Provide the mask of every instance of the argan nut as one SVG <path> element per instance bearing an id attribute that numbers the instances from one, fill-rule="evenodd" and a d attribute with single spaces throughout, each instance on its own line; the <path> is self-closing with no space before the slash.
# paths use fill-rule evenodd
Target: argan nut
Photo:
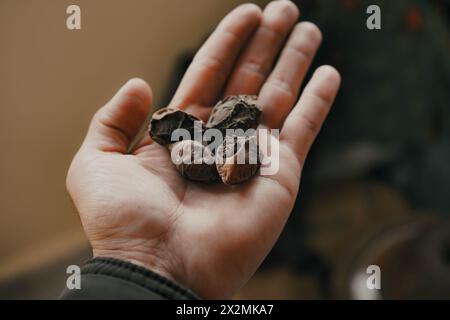
<path id="1" fill-rule="evenodd" d="M 172 161 L 182 176 L 192 181 L 207 182 L 211 182 L 219 180 L 219 178 L 215 163 L 215 158 L 211 151 L 200 142 L 191 140 L 185 140 L 169 145 L 169 149 L 171 152 Z"/>
<path id="2" fill-rule="evenodd" d="M 217 171 L 223 183 L 227 185 L 232 185 L 242 183 L 246 181 L 256 174 L 260 167 L 261 163 L 261 155 L 257 144 L 257 140 L 255 136 L 226 136 L 222 145 L 217 149 L 216 156 L 216 165 Z"/>
<path id="3" fill-rule="evenodd" d="M 173 131 L 182 128 L 188 130 L 192 138 L 194 134 L 194 122 L 197 121 L 202 122 L 199 119 L 189 114 L 177 109 L 166 107 L 168 108 L 163 108 L 154 113 L 151 120 L 149 128 L 149 134 L 152 139 L 159 144 L 163 145 L 167 145 L 173 142 L 171 139 Z"/>
<path id="4" fill-rule="evenodd" d="M 228 129 L 238 129 L 247 130 L 251 128 L 256 128 L 259 124 L 262 111 L 260 106 L 257 101 L 257 97 L 250 95 L 239 95 L 237 96 L 230 96 L 219 102 L 214 106 L 206 125 L 207 128 L 216 128 L 224 132 Z"/>

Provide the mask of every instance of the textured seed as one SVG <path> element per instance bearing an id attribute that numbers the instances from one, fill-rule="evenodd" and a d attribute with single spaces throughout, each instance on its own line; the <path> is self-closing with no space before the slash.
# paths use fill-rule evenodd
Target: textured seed
<path id="1" fill-rule="evenodd" d="M 162 108 L 153 114 L 150 124 L 149 128 L 149 132 L 150 136 L 153 140 L 159 144 L 163 145 L 167 145 L 172 143 L 171 138 L 173 132 L 177 129 L 185 129 L 189 131 L 192 138 L 194 134 L 194 122 L 197 121 L 201 122 L 202 121 L 193 116 L 180 110 L 172 108 Z"/>
<path id="2" fill-rule="evenodd" d="M 218 102 L 212 111 L 206 126 L 197 118 L 180 110 L 172 108 L 163 108 L 153 114 L 149 128 L 149 134 L 156 143 L 166 146 L 171 152 L 172 161 L 182 176 L 187 179 L 195 181 L 210 182 L 221 180 L 224 184 L 232 185 L 241 183 L 249 179 L 258 172 L 262 158 L 258 148 L 256 136 L 231 135 L 226 129 L 240 129 L 244 131 L 255 128 L 259 125 L 262 112 L 256 96 L 240 95 L 228 97 L 222 101 Z M 204 143 L 194 140 L 196 130 L 204 131 L 213 128 L 220 130 L 225 137 L 215 155 Z M 185 136 L 183 141 L 175 142 L 171 138 L 176 129 L 186 129 L 190 135 L 188 140 Z M 200 128 L 196 122 L 200 122 Z"/>
<path id="3" fill-rule="evenodd" d="M 220 180 L 216 168 L 214 156 L 211 151 L 200 142 L 191 140 L 184 140 L 179 142 L 169 145 L 169 149 L 171 152 L 172 161 L 182 176 L 193 181 L 210 182 Z"/>
<path id="4" fill-rule="evenodd" d="M 213 109 L 206 125 L 207 128 L 216 128 L 224 132 L 227 129 L 240 129 L 245 130 L 258 127 L 262 111 L 260 106 L 257 101 L 257 97 L 248 95 L 239 95 L 237 96 L 230 96 L 223 100 L 218 102 Z"/>
<path id="5" fill-rule="evenodd" d="M 223 183 L 228 185 L 232 185 L 242 183 L 249 179 L 256 174 L 260 167 L 261 163 L 261 155 L 258 146 L 256 136 L 226 136 L 222 145 L 218 149 L 216 155 L 216 165 L 217 171 Z"/>

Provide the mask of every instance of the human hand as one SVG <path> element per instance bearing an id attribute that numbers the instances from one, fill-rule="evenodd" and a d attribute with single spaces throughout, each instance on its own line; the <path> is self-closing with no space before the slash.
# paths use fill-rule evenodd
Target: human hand
<path id="1" fill-rule="evenodd" d="M 67 187 L 80 215 L 86 234 L 92 246 L 94 256 L 106 256 L 127 260 L 146 267 L 191 289 L 203 298 L 228 298 L 249 279 L 274 245 L 288 218 L 297 195 L 303 163 L 336 95 L 341 78 L 333 67 L 324 66 L 317 69 L 296 103 L 299 88 L 321 40 L 321 32 L 311 23 L 297 23 L 298 9 L 289 1 L 270 2 L 263 12 L 254 4 L 241 5 L 226 16 L 196 55 L 185 75 L 170 105 L 182 109 L 203 119 L 207 118 L 212 105 L 223 96 L 234 94 L 257 94 L 263 109 L 263 125 L 269 128 L 281 128 L 278 174 L 270 176 L 257 176 L 244 184 L 232 187 L 191 182 L 182 178 L 173 165 L 168 151 L 146 137 L 128 154 L 128 148 L 144 122 L 151 108 L 152 96 L 150 88 L 143 80 L 133 79 L 126 83 L 110 101 L 96 113 L 92 120 L 86 137 L 70 167 L 67 178 Z"/>

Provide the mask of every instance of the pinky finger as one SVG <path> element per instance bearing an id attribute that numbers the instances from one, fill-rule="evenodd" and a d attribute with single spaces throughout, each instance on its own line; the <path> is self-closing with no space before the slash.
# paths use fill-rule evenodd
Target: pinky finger
<path id="1" fill-rule="evenodd" d="M 305 88 L 298 102 L 285 121 L 281 132 L 280 139 L 283 143 L 287 144 L 297 156 L 300 163 L 303 165 L 309 150 L 317 135 L 333 103 L 338 91 L 340 85 L 341 79 L 337 70 L 330 66 L 322 66 L 316 70 L 311 79 Z"/>

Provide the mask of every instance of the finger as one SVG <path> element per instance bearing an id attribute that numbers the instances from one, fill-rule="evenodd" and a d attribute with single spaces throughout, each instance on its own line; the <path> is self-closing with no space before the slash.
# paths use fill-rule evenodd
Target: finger
<path id="1" fill-rule="evenodd" d="M 298 19 L 299 11 L 295 5 L 289 1 L 275 1 L 269 3 L 264 10 L 261 23 L 245 50 L 240 57 L 236 66 L 233 71 L 228 83 L 224 96 L 240 94 L 258 94 L 260 89 L 271 69 L 281 47 L 285 39 Z"/>
<path id="2" fill-rule="evenodd" d="M 261 10 L 256 5 L 250 4 L 246 4 L 238 7 L 226 16 L 206 42 L 198 52 L 194 58 L 179 86 L 170 105 L 174 107 L 184 108 L 190 104 L 208 106 L 214 104 L 217 99 L 241 49 L 251 35 L 259 24 L 261 17 Z"/>
<path id="3" fill-rule="evenodd" d="M 85 141 L 85 145 L 106 152 L 115 152 L 126 153 L 128 147 L 130 143 L 138 133 L 150 110 L 152 99 L 152 93 L 148 84 L 143 79 L 131 79 L 120 89 L 110 101 L 95 114 L 91 122 Z"/>
<path id="4" fill-rule="evenodd" d="M 280 141 L 286 144 L 295 153 L 301 165 L 303 164 L 309 150 L 325 119 L 335 98 L 339 88 L 341 80 L 339 73 L 332 66 L 323 66 L 318 68 L 305 88 L 298 102 L 287 118 L 283 126 L 280 136 Z"/>
<path id="5" fill-rule="evenodd" d="M 320 30 L 313 23 L 307 22 L 303 22 L 296 25 L 287 42 L 274 69 L 263 86 L 259 95 L 259 100 L 264 110 L 262 122 L 271 128 L 281 128 L 283 122 L 297 99 L 301 84 L 316 52 L 321 43 L 322 37 Z"/>

